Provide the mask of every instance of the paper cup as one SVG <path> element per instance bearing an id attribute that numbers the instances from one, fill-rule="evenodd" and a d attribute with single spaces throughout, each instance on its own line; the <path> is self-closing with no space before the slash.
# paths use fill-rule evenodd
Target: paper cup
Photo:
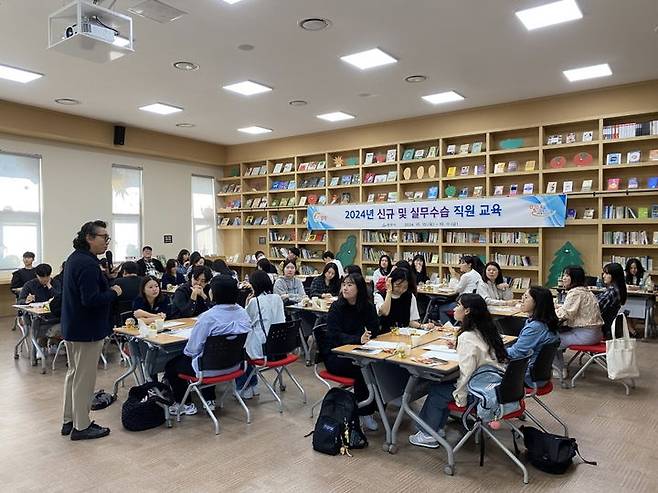
<path id="1" fill-rule="evenodd" d="M 156 331 L 158 333 L 163 331 L 164 327 L 164 320 L 160 319 L 155 321 Z"/>

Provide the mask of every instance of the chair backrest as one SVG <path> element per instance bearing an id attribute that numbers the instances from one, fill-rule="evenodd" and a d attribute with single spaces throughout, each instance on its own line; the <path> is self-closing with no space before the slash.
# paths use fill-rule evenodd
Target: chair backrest
<path id="1" fill-rule="evenodd" d="M 526 357 L 510 360 L 508 364 L 504 375 L 500 384 L 496 389 L 499 404 L 504 404 L 513 402 L 517 402 L 524 398 L 525 394 L 525 388 L 524 381 L 526 372 L 530 358 L 530 354 Z"/>
<path id="2" fill-rule="evenodd" d="M 247 337 L 247 333 L 234 335 L 225 335 L 209 336 L 205 341 L 203 353 L 199 361 L 199 370 L 204 371 L 212 371 L 229 369 L 245 361 L 246 356 L 244 345 Z"/>
<path id="3" fill-rule="evenodd" d="M 598 278 L 594 276 L 585 276 L 585 285 L 588 286 L 596 286 Z"/>
<path id="4" fill-rule="evenodd" d="M 302 284 L 306 293 L 310 292 L 310 288 L 312 283 L 316 276 L 306 276 L 306 277 Z"/>
<path id="5" fill-rule="evenodd" d="M 497 318 L 494 322 L 498 329 L 501 334 L 508 335 L 516 337 L 520 334 L 521 330 L 526 323 L 526 319 L 524 318 L 512 316 Z"/>
<path id="6" fill-rule="evenodd" d="M 127 319 L 133 317 L 133 312 L 133 310 L 126 311 L 119 313 L 118 317 L 117 326 L 121 327 L 125 325 Z"/>
<path id="7" fill-rule="evenodd" d="M 318 364 L 322 362 L 322 350 L 326 345 L 327 323 L 317 325 L 313 329 L 313 333 L 315 340 L 317 349 L 315 353 L 315 364 Z"/>
<path id="8" fill-rule="evenodd" d="M 299 329 L 301 325 L 301 320 L 293 320 L 281 323 L 271 324 L 267 337 L 265 347 L 265 355 L 269 360 L 278 359 L 291 352 L 298 347 L 298 343 Z"/>
<path id="9" fill-rule="evenodd" d="M 530 369 L 530 375 L 533 382 L 547 382 L 551 380 L 552 374 L 552 365 L 554 358 L 559 346 L 559 341 L 543 345 L 539 351 L 538 355 Z"/>
<path id="10" fill-rule="evenodd" d="M 121 326 L 125 324 L 126 319 L 132 316 L 132 301 L 126 300 L 122 300 L 115 303 L 113 307 L 113 321 L 116 325 Z M 123 316 L 127 311 L 131 315 L 125 317 Z"/>

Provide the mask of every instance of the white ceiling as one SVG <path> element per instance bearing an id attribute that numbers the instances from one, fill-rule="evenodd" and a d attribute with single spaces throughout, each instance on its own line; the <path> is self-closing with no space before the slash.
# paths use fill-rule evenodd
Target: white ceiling
<path id="1" fill-rule="evenodd" d="M 135 53 L 108 64 L 96 64 L 47 50 L 47 16 L 66 3 L 61 0 L 0 0 L 0 63 L 44 73 L 45 77 L 26 85 L 0 80 L 0 98 L 118 123 L 224 144 L 235 144 L 365 124 L 658 78 L 658 0 L 577 0 L 585 16 L 581 20 L 528 32 L 515 17 L 514 11 L 548 2 L 542 0 L 245 0 L 231 6 L 220 0 L 164 0 L 189 14 L 165 26 L 134 15 Z M 399 59 L 399 63 L 361 71 L 341 61 L 338 57 L 374 47 L 379 47 Z M 614 72 L 612 77 L 572 83 L 566 81 L 561 70 L 607 62 Z M 273 92 L 247 97 L 224 91 L 220 86 L 247 79 L 273 86 Z M 465 96 L 466 100 L 435 107 L 421 100 L 420 96 L 453 89 Z M 139 111 L 137 107 L 159 101 L 183 107 L 186 111 L 166 117 Z M 326 17 L 334 23 L 328 30 L 314 33 L 301 30 L 296 23 L 306 17 Z M 331 123 L 316 119 L 314 115 L 341 110 L 358 116 L 349 122 Z M 235 130 L 252 124 L 275 129 L 265 136 L 248 136 Z M 198 71 L 187 73 L 172 68 L 173 61 L 189 60 L 201 65 Z M 83 104 L 69 108 L 54 103 L 54 98 L 77 98 Z M 405 75 L 426 74 L 430 80 L 419 84 L 405 83 Z M 139 0 L 117 0 L 115 8 L 122 13 Z M 294 108 L 287 103 L 296 98 L 310 101 L 307 106 Z M 239 51 L 236 46 L 246 43 L 256 46 L 252 52 Z M 196 128 L 178 129 L 176 122 L 193 122 Z"/>

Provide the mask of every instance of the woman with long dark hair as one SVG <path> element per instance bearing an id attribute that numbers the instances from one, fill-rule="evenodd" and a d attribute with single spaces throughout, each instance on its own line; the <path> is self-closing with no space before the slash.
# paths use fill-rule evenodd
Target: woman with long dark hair
<path id="1" fill-rule="evenodd" d="M 460 257 L 458 266 L 454 268 L 454 271 L 451 275 L 449 287 L 453 289 L 459 294 L 472 293 L 476 292 L 479 284 L 482 280 L 482 270 L 478 271 L 476 268 L 481 261 L 478 257 L 470 255 L 464 255 Z M 451 320 L 448 313 L 456 307 L 456 302 L 449 302 L 439 306 L 440 323 L 444 324 Z"/>
<path id="2" fill-rule="evenodd" d="M 188 266 L 189 266 L 190 254 L 189 250 L 185 249 L 181 249 L 178 254 L 176 260 L 178 264 L 177 270 L 180 274 L 184 276 L 186 275 Z"/>
<path id="3" fill-rule="evenodd" d="M 185 276 L 179 272 L 178 268 L 178 264 L 177 260 L 173 259 L 168 259 L 165 266 L 165 271 L 161 279 L 161 288 L 165 290 L 170 286 L 177 286 L 181 284 L 185 283 Z"/>
<path id="4" fill-rule="evenodd" d="M 412 271 L 415 278 L 416 286 L 422 283 L 426 283 L 429 281 L 429 277 L 427 273 L 426 261 L 424 255 L 418 254 L 414 256 L 412 263 Z"/>
<path id="5" fill-rule="evenodd" d="M 531 286 L 523 295 L 521 299 L 521 309 L 529 315 L 514 344 L 506 349 L 510 359 L 516 359 L 531 355 L 531 357 L 526 374 L 526 385 L 531 386 L 541 386 L 546 382 L 532 382 L 530 375 L 530 369 L 534 364 L 541 349 L 544 345 L 554 343 L 559 340 L 558 331 L 559 321 L 556 315 L 552 294 L 549 289 L 539 286 Z"/>
<path id="6" fill-rule="evenodd" d="M 160 290 L 160 281 L 154 276 L 147 275 L 143 277 L 140 286 L 140 296 L 133 301 L 133 310 L 135 318 L 144 320 L 147 325 L 158 320 L 163 320 L 169 317 L 171 313 L 170 298 Z"/>
<path id="7" fill-rule="evenodd" d="M 467 382 L 475 371 L 483 365 L 491 365 L 502 369 L 504 363 L 509 359 L 502 339 L 481 296 L 474 294 L 463 294 L 459 298 L 455 307 L 455 319 L 462 324 L 457 334 L 456 352 L 459 358 L 459 376 L 457 381 L 443 382 L 431 382 L 429 391 L 419 416 L 440 436 L 445 437 L 444 429 L 448 416 L 448 403 L 454 399 L 458 406 L 466 406 L 468 397 Z M 437 448 L 440 444 L 430 435 L 421 430 L 410 436 L 409 441 L 414 445 L 430 448 Z"/>
<path id="8" fill-rule="evenodd" d="M 376 286 L 379 279 L 385 277 L 389 275 L 391 271 L 392 265 L 391 256 L 384 254 L 379 257 L 378 267 L 373 273 L 372 277 L 373 285 Z"/>
<path id="9" fill-rule="evenodd" d="M 311 283 L 309 296 L 313 297 L 332 296 L 338 296 L 340 289 L 340 280 L 338 266 L 332 262 L 325 264 L 322 274 L 315 277 Z"/>
<path id="10" fill-rule="evenodd" d="M 600 311 L 603 321 L 603 333 L 606 338 L 610 338 L 612 324 L 620 310 L 622 305 L 626 304 L 627 296 L 627 289 L 624 270 L 619 263 L 609 263 L 604 266 L 602 274 L 602 279 L 605 286 L 605 290 L 597 295 L 597 299 Z"/>
<path id="11" fill-rule="evenodd" d="M 478 284 L 477 289 L 477 293 L 481 295 L 487 304 L 492 306 L 501 305 L 512 306 L 517 303 L 513 298 L 513 294 L 512 290 L 505 280 L 500 266 L 497 262 L 491 261 L 486 264 L 481 280 Z"/>
<path id="12" fill-rule="evenodd" d="M 627 260 L 625 268 L 625 280 L 627 285 L 642 286 L 646 280 L 646 275 L 645 270 L 641 263 L 639 259 L 635 258 L 631 258 Z"/>
<path id="13" fill-rule="evenodd" d="M 386 291 L 383 297 L 379 292 L 374 294 L 374 302 L 377 309 L 377 313 L 380 317 L 381 329 L 382 333 L 388 332 L 393 327 L 409 327 L 427 329 L 431 329 L 434 327 L 432 323 L 425 324 L 421 324 L 420 319 L 420 315 L 415 294 L 415 286 L 413 280 L 413 275 L 406 268 L 396 267 L 386 279 Z"/>
<path id="14" fill-rule="evenodd" d="M 362 275 L 355 273 L 346 275 L 343 279 L 341 285 L 341 291 L 337 300 L 331 304 L 327 318 L 327 332 L 325 344 L 319 348 L 328 371 L 334 374 L 355 379 L 354 391 L 357 401 L 363 401 L 367 399 L 369 393 L 362 373 L 359 367 L 354 365 L 351 360 L 339 357 L 330 351 L 334 348 L 348 344 L 364 344 L 379 334 L 379 321 L 374 306 L 369 300 L 365 280 Z M 378 426 L 372 415 L 375 410 L 375 401 L 370 404 L 358 409 L 358 413 L 363 417 L 362 422 L 367 429 L 376 430 Z"/>

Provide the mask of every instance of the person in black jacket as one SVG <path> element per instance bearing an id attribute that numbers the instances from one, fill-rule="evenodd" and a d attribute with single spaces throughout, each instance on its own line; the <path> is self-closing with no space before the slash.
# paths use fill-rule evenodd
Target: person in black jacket
<path id="1" fill-rule="evenodd" d="M 161 261 L 153 257 L 152 247 L 148 246 L 143 246 L 142 253 L 143 257 L 136 262 L 138 267 L 138 274 L 141 278 L 148 274 L 154 276 L 159 277 L 166 271 Z"/>
<path id="2" fill-rule="evenodd" d="M 161 283 L 161 287 L 163 290 L 167 290 L 169 286 L 178 286 L 185 283 L 185 277 L 178 269 L 178 264 L 177 260 L 173 259 L 169 259 L 166 264 L 165 271 L 160 281 Z"/>
<path id="3" fill-rule="evenodd" d="M 52 269 L 50 265 L 43 263 L 45 264 L 40 264 L 33 270 L 36 276 L 35 278 L 25 283 L 20 292 L 18 298 L 18 304 L 29 304 L 35 302 L 39 303 L 47 301 L 52 298 L 54 293 L 51 279 Z"/>
<path id="4" fill-rule="evenodd" d="M 328 297 L 337 296 L 340 291 L 340 279 L 338 267 L 336 264 L 330 262 L 326 264 L 321 275 L 315 277 L 311 283 L 309 296 L 314 297 Z"/>
<path id="5" fill-rule="evenodd" d="M 173 305 L 171 309 L 171 318 L 181 318 L 194 317 L 206 311 L 210 306 L 210 301 L 208 295 L 207 289 L 208 284 L 212 278 L 212 273 L 209 267 L 201 266 L 194 266 L 188 277 L 188 282 L 179 286 L 173 296 Z"/>
<path id="6" fill-rule="evenodd" d="M 111 429 L 97 425 L 89 419 L 91 396 L 95 387 L 97 367 L 105 338 L 111 334 L 110 313 L 111 305 L 122 292 L 119 286 L 109 286 L 107 279 L 100 269 L 97 256 L 105 252 L 110 241 L 106 223 L 101 220 L 84 223 L 73 242 L 74 252 L 67 258 L 63 284 L 61 325 L 67 351 L 69 367 L 65 378 L 63 423 L 61 431 L 62 435 L 71 435 L 71 440 L 95 439 L 108 435 Z"/>
<path id="7" fill-rule="evenodd" d="M 365 281 L 362 275 L 355 273 L 344 276 L 341 286 L 341 291 L 337 301 L 332 303 L 327 317 L 327 333 L 324 347 L 319 348 L 328 371 L 334 374 L 355 379 L 354 393 L 358 402 L 367 400 L 368 392 L 363 375 L 359 367 L 354 365 L 351 360 L 339 357 L 330 351 L 334 348 L 348 344 L 364 344 L 379 334 L 379 320 L 374 305 L 369 302 Z M 375 430 L 379 427 L 372 416 L 375 410 L 375 401 L 370 404 L 358 409 L 365 427 L 371 430 Z"/>
<path id="8" fill-rule="evenodd" d="M 10 285 L 11 291 L 17 294 L 15 290 L 18 290 L 22 288 L 26 282 L 35 278 L 36 276 L 33 266 L 33 263 L 35 259 L 35 254 L 27 250 L 23 255 L 23 261 L 24 267 L 17 270 L 12 273 L 12 277 Z"/>

